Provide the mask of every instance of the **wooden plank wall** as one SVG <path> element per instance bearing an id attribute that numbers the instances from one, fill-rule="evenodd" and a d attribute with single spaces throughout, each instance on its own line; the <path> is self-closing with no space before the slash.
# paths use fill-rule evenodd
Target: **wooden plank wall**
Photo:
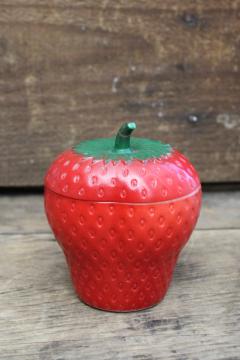
<path id="1" fill-rule="evenodd" d="M 240 0 L 183 0 L 175 0 L 120 0 L 116 1 L 102 0 L 1 0 L 0 8 L 0 186 L 33 186 L 42 184 L 43 175 L 47 167 L 56 154 L 82 139 L 100 136 L 112 136 L 122 121 L 136 119 L 139 127 L 135 135 L 155 138 L 173 144 L 190 157 L 200 173 L 203 182 L 230 182 L 240 181 L 240 26 Z"/>

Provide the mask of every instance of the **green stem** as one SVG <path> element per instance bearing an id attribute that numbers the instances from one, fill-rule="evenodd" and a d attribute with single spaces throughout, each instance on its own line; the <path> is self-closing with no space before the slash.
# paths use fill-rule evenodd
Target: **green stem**
<path id="1" fill-rule="evenodd" d="M 117 152 L 123 153 L 127 153 L 131 152 L 130 143 L 130 137 L 133 130 L 136 129 L 136 125 L 134 122 L 130 122 L 122 125 L 118 132 L 116 136 L 114 148 L 114 151 Z"/>

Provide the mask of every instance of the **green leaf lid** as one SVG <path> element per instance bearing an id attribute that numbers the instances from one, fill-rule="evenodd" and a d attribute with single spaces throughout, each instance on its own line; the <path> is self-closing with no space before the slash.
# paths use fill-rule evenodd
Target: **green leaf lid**
<path id="1" fill-rule="evenodd" d="M 165 144 L 159 141 L 143 138 L 131 137 L 132 132 L 136 129 L 136 124 L 133 122 L 129 122 L 122 125 L 117 133 L 116 137 L 104 138 L 98 138 L 96 139 L 83 141 L 77 145 L 73 147 L 73 151 L 78 154 L 81 154 L 86 157 L 92 157 L 98 159 L 105 159 L 106 161 L 123 159 L 124 160 L 130 160 L 135 159 L 144 160 L 150 158 L 158 158 L 171 154 L 172 148 L 169 144 Z"/>
<path id="2" fill-rule="evenodd" d="M 155 140 L 131 137 L 132 132 L 137 127 L 133 121 L 122 125 L 115 137 L 83 141 L 74 147 L 65 151 L 57 157 L 50 167 L 45 178 L 45 187 L 56 193 L 69 198 L 90 201 L 132 203 L 152 203 L 184 198 L 197 193 L 201 190 L 198 174 L 187 158 L 169 145 Z"/>

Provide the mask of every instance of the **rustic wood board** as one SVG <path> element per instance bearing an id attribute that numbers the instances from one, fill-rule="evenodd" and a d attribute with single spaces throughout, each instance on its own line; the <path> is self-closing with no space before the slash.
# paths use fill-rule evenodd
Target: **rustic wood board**
<path id="1" fill-rule="evenodd" d="M 239 313 L 240 309 L 239 266 L 239 242 L 240 230 L 212 230 L 204 232 L 200 231 L 195 232 L 189 245 L 183 253 L 176 269 L 173 283 L 164 301 L 156 307 L 146 311 L 126 314 L 107 313 L 92 309 L 79 301 L 72 288 L 63 256 L 53 238 L 47 234 L 23 235 L 0 235 L 1 246 L 0 261 L 1 272 L 0 305 L 0 318 L 1 338 L 0 343 L 1 359 L 48 360 L 66 359 L 70 360 L 87 359 L 130 359 L 152 359 L 215 359 L 239 359 L 240 350 L 239 335 L 240 330 Z"/>
<path id="2" fill-rule="evenodd" d="M 0 206 L 5 208 L 6 213 L 15 213 L 16 220 L 7 232 L 3 225 L 5 218 L 0 217 L 0 334 L 0 348 L 1 360 L 78 360 L 111 359 L 148 360 L 166 359 L 175 360 L 238 360 L 240 352 L 239 334 L 240 330 L 240 290 L 239 281 L 240 265 L 239 261 L 240 251 L 239 243 L 240 225 L 234 219 L 232 223 L 229 216 L 229 224 L 223 221 L 227 213 L 224 204 L 228 206 L 228 213 L 233 215 L 240 206 L 239 193 L 218 194 L 223 202 L 219 202 L 215 194 L 205 194 L 203 216 L 211 219 L 212 213 L 221 214 L 219 221 L 213 216 L 208 225 L 195 231 L 189 243 L 183 251 L 176 268 L 173 281 L 169 291 L 163 302 L 154 308 L 145 311 L 125 314 L 109 313 L 93 309 L 80 302 L 73 291 L 64 259 L 60 249 L 45 225 L 44 232 L 40 232 L 34 215 L 41 212 L 38 208 L 41 200 L 40 196 L 25 198 L 20 196 L 10 199 L 0 197 Z M 33 226 L 28 234 L 27 230 L 28 224 L 21 213 L 30 215 L 29 198 L 33 209 Z M 208 214 L 205 208 L 212 209 Z M 38 216 L 41 225 L 43 220 Z"/>
<path id="3" fill-rule="evenodd" d="M 149 137 L 172 143 L 190 157 L 199 171 L 203 181 L 212 182 L 240 181 L 240 152 L 239 148 L 240 120 L 240 71 L 239 64 L 240 0 L 179 1 L 123 0 L 112 2 L 105 0 L 94 1 L 54 0 L 5 0 L 0 2 L 0 122 L 0 186 L 42 185 L 44 172 L 56 154 L 80 140 L 93 137 L 112 136 L 122 122 L 133 118 L 137 120 L 138 128 L 135 135 Z"/>
<path id="4" fill-rule="evenodd" d="M 16 234 L 23 233 L 27 234 L 36 233 L 50 233 L 50 229 L 45 216 L 42 195 L 28 195 L 6 196 L 0 196 L 0 209 L 2 209 L 0 220 L 0 233 L 9 234 Z M 204 193 L 202 207 L 200 217 L 197 224 L 197 229 L 201 230 L 216 229 L 222 228 L 225 229 L 240 229 L 239 213 L 240 209 L 240 191 L 237 191 L 230 192 Z"/>

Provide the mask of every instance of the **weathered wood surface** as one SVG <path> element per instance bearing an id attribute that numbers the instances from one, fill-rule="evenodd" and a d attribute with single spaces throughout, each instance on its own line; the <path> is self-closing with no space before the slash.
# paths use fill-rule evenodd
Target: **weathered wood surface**
<path id="1" fill-rule="evenodd" d="M 11 228 L 10 221 L 5 229 L 6 216 L 0 218 L 0 338 L 0 348 L 1 360 L 13 360 L 17 359 L 32 360 L 80 360 L 84 359 L 155 360 L 160 359 L 183 360 L 238 360 L 240 352 L 239 334 L 240 330 L 240 288 L 239 283 L 240 265 L 239 261 L 240 253 L 239 241 L 240 233 L 240 224 L 233 215 L 240 207 L 240 193 L 235 193 L 219 194 L 206 194 L 199 229 L 195 231 L 188 245 L 184 250 L 177 265 L 172 285 L 164 301 L 154 308 L 140 312 L 124 314 L 108 313 L 92 309 L 79 301 L 72 288 L 64 258 L 57 244 L 53 239 L 41 214 L 42 210 L 38 209 L 41 201 L 40 197 L 28 197 L 0 198 L 0 207 L 6 211 L 13 221 L 14 213 L 16 218 Z M 21 213 L 30 216 L 30 203 L 32 207 L 32 227 Z M 229 214 L 228 223 L 223 219 Z M 43 225 L 44 232 L 39 231 Z"/>
<path id="2" fill-rule="evenodd" d="M 188 155 L 200 172 L 202 180 L 210 182 L 231 181 L 240 181 L 240 152 L 239 148 L 240 120 L 240 70 L 239 66 L 240 56 L 239 38 L 240 26 L 240 0 L 179 1 L 125 0 L 114 2 L 103 0 L 96 1 L 52 0 L 3 0 L 0 4 L 0 186 L 40 185 L 47 167 L 57 153 L 82 139 L 113 135 L 121 122 L 134 118 L 139 122 L 136 135 L 156 138 L 173 144 Z"/>

